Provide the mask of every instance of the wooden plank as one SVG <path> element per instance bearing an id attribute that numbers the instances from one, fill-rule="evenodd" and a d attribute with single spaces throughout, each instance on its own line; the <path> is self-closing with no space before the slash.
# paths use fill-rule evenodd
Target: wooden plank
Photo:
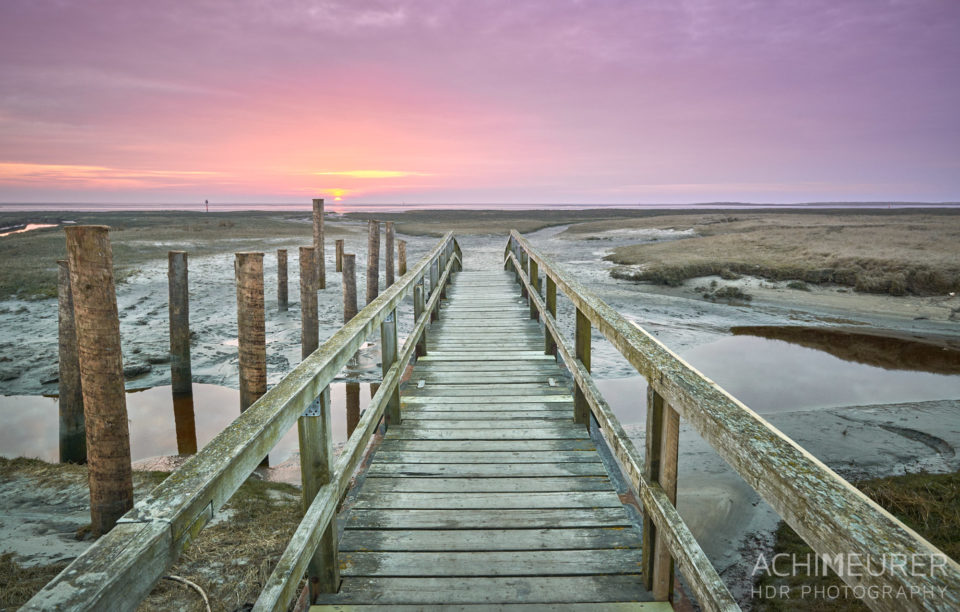
<path id="1" fill-rule="evenodd" d="M 555 358 L 544 354 L 540 351 L 522 351 L 507 350 L 498 352 L 487 352 L 483 353 L 455 351 L 434 351 L 418 360 L 424 362 L 447 361 L 507 361 L 522 360 L 532 362 L 556 363 Z"/>
<path id="2" fill-rule="evenodd" d="M 345 579 L 338 595 L 322 595 L 318 603 L 334 603 L 343 600 L 353 603 L 367 602 L 385 605 L 408 604 L 432 605 L 445 604 L 482 604 L 487 606 L 502 603 L 541 603 L 545 604 L 616 601 L 639 601 L 650 598 L 640 585 L 639 575 L 613 575 L 605 576 L 520 577 L 390 578 L 368 577 L 353 577 Z"/>
<path id="3" fill-rule="evenodd" d="M 427 396 L 419 397 L 401 396 L 401 406 L 412 405 L 450 405 L 454 404 L 471 405 L 489 404 L 508 405 L 508 401 L 513 404 L 529 403 L 536 404 L 554 403 L 563 405 L 572 402 L 572 398 L 568 395 L 542 395 L 518 396 L 507 399 L 503 396 L 486 396 L 482 397 L 472 396 Z"/>
<path id="4" fill-rule="evenodd" d="M 470 447 L 471 452 L 493 452 L 564 451 L 595 450 L 593 442 L 588 438 L 581 439 L 514 440 L 476 440 L 471 442 Z M 438 452 L 450 451 L 455 452 L 463 450 L 463 443 L 458 440 L 414 440 L 396 439 L 388 436 L 381 444 L 378 451 L 399 451 L 404 450 Z"/>
<path id="5" fill-rule="evenodd" d="M 516 383 L 501 385 L 490 385 L 447 384 L 437 383 L 421 388 L 414 387 L 409 389 L 406 394 L 411 399 L 415 397 L 422 398 L 440 396 L 471 397 L 516 397 L 523 396 L 546 397 L 556 396 L 565 398 L 570 397 L 570 390 L 559 386 L 551 386 L 545 382 L 539 383 Z"/>
<path id="6" fill-rule="evenodd" d="M 607 549 L 603 550 L 550 550 L 443 552 L 350 552 L 341 554 L 342 573 L 346 576 L 412 577 L 443 576 L 513 576 L 637 574 L 641 553 L 634 549 Z"/>
<path id="7" fill-rule="evenodd" d="M 374 463 L 369 468 L 367 474 L 371 477 L 452 477 L 469 478 L 526 477 L 530 478 L 564 476 L 607 476 L 602 463 L 554 463 L 546 464 L 540 463 L 518 464 L 437 464 L 415 463 Z"/>
<path id="8" fill-rule="evenodd" d="M 513 463 L 595 463 L 601 460 L 594 449 L 579 451 L 489 451 L 482 452 L 472 451 L 472 444 L 467 451 L 388 451 L 381 449 L 376 452 L 376 461 L 382 463 L 443 463 L 452 464 Z"/>
<path id="9" fill-rule="evenodd" d="M 499 412 L 521 414 L 528 412 L 545 412 L 549 413 L 556 412 L 564 414 L 568 413 L 567 408 L 572 406 L 572 400 L 566 403 L 562 402 L 518 402 L 514 403 L 500 402 L 478 403 L 469 404 L 459 403 L 418 403 L 405 405 L 404 415 L 410 415 L 414 418 L 429 418 L 425 416 L 413 416 L 448 412 L 474 415 L 478 418 L 484 418 L 483 412 Z M 463 418 L 470 418 L 468 415 Z"/>
<path id="10" fill-rule="evenodd" d="M 616 602 L 563 604 L 559 603 L 541 604 L 497 604 L 495 609 L 501 612 L 673 612 L 673 606 L 667 602 L 654 602 Z M 309 612 L 424 612 L 423 605 L 368 605 L 338 604 L 336 605 L 312 605 Z M 456 604 L 452 605 L 430 605 L 430 612 L 485 612 L 491 609 L 489 604 Z"/>
<path id="11" fill-rule="evenodd" d="M 362 493 L 351 509 L 397 509 L 458 510 L 519 509 L 548 508 L 552 509 L 567 508 L 621 508 L 622 504 L 618 496 L 612 491 L 598 491 L 596 492 L 551 492 L 518 494 L 512 493 L 464 493 L 460 492 L 420 493 Z"/>
<path id="12" fill-rule="evenodd" d="M 417 509 L 401 511 L 353 509 L 345 521 L 347 529 L 479 529 L 487 528 L 498 529 L 509 529 L 583 527 L 629 527 L 630 523 L 622 507 L 612 508 L 580 509 L 565 508 L 561 509 L 510 509 L 476 510 L 466 513 L 459 510 L 441 510 Z"/>
<path id="13" fill-rule="evenodd" d="M 490 419 L 499 420 L 529 419 L 534 418 L 550 421 L 572 421 L 571 416 L 567 410 L 541 410 L 479 411 L 460 411 L 442 410 L 436 411 L 414 410 L 406 410 L 404 414 L 404 421 L 441 420 L 474 420 L 478 421 Z M 414 426 L 416 423 L 407 423 Z"/>
<path id="14" fill-rule="evenodd" d="M 635 548 L 640 544 L 639 535 L 635 529 L 602 528 L 536 529 L 432 530 L 345 530 L 340 545 L 340 551 L 390 551 L 403 552 L 529 550 L 566 550 Z"/>
<path id="15" fill-rule="evenodd" d="M 469 430 L 474 431 L 522 428 L 549 431 L 563 431 L 568 430 L 573 431 L 573 422 L 543 419 L 539 418 L 519 418 L 507 421 L 479 419 L 460 420 L 448 419 L 435 419 L 421 420 L 414 423 L 405 423 L 401 426 L 412 430 L 427 431 L 438 430 Z"/>
<path id="16" fill-rule="evenodd" d="M 445 478 L 441 477 L 407 477 L 401 478 L 368 476 L 363 483 L 363 491 L 385 492 L 503 492 L 524 493 L 538 491 L 609 491 L 612 486 L 605 474 L 592 476 L 530 477 L 495 477 L 491 478 L 475 477 L 464 478 L 460 477 Z"/>
<path id="17" fill-rule="evenodd" d="M 466 369 L 475 372 L 535 372 L 554 373 L 565 375 L 566 370 L 555 363 L 519 361 L 486 361 L 478 360 L 465 365 L 461 362 L 444 362 L 440 361 L 428 362 L 417 362 L 414 372 L 414 377 L 419 373 L 436 373 L 462 372 Z"/>
<path id="18" fill-rule="evenodd" d="M 417 429 L 398 427 L 390 429 L 390 436 L 395 439 L 432 440 L 513 440 L 536 439 L 550 440 L 565 439 L 590 439 L 584 428 L 561 428 L 487 429 L 480 430 L 468 429 L 460 429 L 451 431 L 440 429 Z"/>

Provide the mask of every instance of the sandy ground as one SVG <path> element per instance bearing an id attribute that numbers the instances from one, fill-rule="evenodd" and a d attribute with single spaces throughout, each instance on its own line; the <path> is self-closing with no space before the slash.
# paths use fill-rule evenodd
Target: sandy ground
<path id="1" fill-rule="evenodd" d="M 683 238 L 687 229 L 631 229 L 615 232 L 602 241 L 571 239 L 562 225 L 531 232 L 530 241 L 625 316 L 640 323 L 674 350 L 701 345 L 729 336 L 730 327 L 794 324 L 882 329 L 906 335 L 960 337 L 960 323 L 950 319 L 951 310 L 960 305 L 960 298 L 945 296 L 924 298 L 868 295 L 827 287 L 807 292 L 748 277 L 735 282 L 755 297 L 748 306 L 702 300 L 695 288 L 716 279 L 693 279 L 681 287 L 665 288 L 613 279 L 603 258 L 617 246 L 648 240 L 666 241 Z M 846 478 L 858 479 L 925 470 L 934 472 L 960 469 L 955 450 L 960 442 L 960 405 L 956 400 L 811 410 L 767 415 L 771 422 Z M 767 505 L 686 425 L 681 432 L 679 508 L 712 560 L 738 595 L 750 586 L 748 571 L 758 547 L 768 546 L 777 520 Z M 227 254 L 199 256 L 190 259 L 193 370 L 196 381 L 237 387 L 237 369 L 233 256 Z M 56 393 L 56 301 L 0 301 L 0 378 L 0 394 Z M 63 536 L 85 519 L 84 492 L 57 500 L 14 481 L 0 483 L 1 548 L 44 561 L 74 556 L 84 544 L 66 544 Z M 169 384 L 167 364 L 166 261 L 157 261 L 117 287 L 125 363 L 144 372 L 128 380 L 128 388 Z M 274 385 L 299 359 L 299 292 L 295 249 L 299 242 L 288 239 L 265 244 L 268 362 L 269 383 Z M 501 266 L 505 234 L 475 234 L 459 237 L 468 270 Z M 332 334 L 341 324 L 340 277 L 333 270 L 333 243 L 327 247 L 328 288 L 320 294 L 320 340 Z M 596 378 L 609 379 L 635 375 L 631 366 L 606 342 L 595 334 L 592 369 Z M 290 311 L 277 312 L 275 286 L 275 248 L 290 249 Z M 375 379 L 379 371 L 377 346 L 367 347 L 360 367 L 343 377 Z M 411 267 L 437 239 L 405 234 Z M 570 339 L 573 335 L 574 312 L 568 301 L 560 299 L 558 320 Z M 413 323 L 409 299 L 400 311 L 399 334 L 404 337 Z M 365 259 L 365 241 L 358 238 L 346 244 L 362 263 Z M 642 449 L 643 426 L 629 426 L 628 431 Z M 362 265 L 358 265 L 357 283 L 362 301 L 364 282 Z M 362 227 L 359 221 L 343 221 L 349 230 Z M 42 540 L 62 542 L 48 546 Z"/>

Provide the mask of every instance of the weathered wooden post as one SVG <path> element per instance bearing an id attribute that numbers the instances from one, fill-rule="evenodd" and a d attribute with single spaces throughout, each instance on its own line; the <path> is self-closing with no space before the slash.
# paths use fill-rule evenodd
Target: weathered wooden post
<path id="1" fill-rule="evenodd" d="M 394 242 L 395 238 L 394 231 L 394 223 L 388 220 L 385 224 L 385 288 L 389 288 L 395 281 L 394 248 Z"/>
<path id="2" fill-rule="evenodd" d="M 183 251 L 169 251 L 168 257 L 169 325 L 172 393 L 177 394 L 192 394 L 192 379 L 190 345 L 188 268 L 187 253 Z"/>
<path id="3" fill-rule="evenodd" d="M 396 311 L 389 314 L 381 324 L 381 358 L 382 372 L 384 376 L 397 359 L 397 338 Z M 384 412 L 389 425 L 399 425 L 401 421 L 399 385 L 395 385 Z"/>
<path id="4" fill-rule="evenodd" d="M 68 261 L 58 260 L 58 284 L 59 390 L 58 406 L 59 412 L 59 454 L 61 463 L 73 463 L 82 464 L 87 462 L 86 438 L 83 399 L 80 374 L 73 301 Z"/>
<path id="5" fill-rule="evenodd" d="M 439 280 L 439 259 L 437 258 L 432 261 L 430 265 L 430 296 L 432 297 L 439 287 L 437 287 Z M 440 304 L 438 299 L 431 313 L 431 321 L 435 321 L 439 319 L 439 308 Z"/>
<path id="6" fill-rule="evenodd" d="M 355 430 L 360 418 L 360 384 L 356 382 L 349 382 L 345 384 L 346 396 L 346 419 L 347 437 L 349 438 Z"/>
<path id="7" fill-rule="evenodd" d="M 366 281 L 366 304 L 370 303 L 378 296 L 379 290 L 379 258 L 380 236 L 379 223 L 374 220 L 368 220 L 368 243 L 367 258 Z"/>
<path id="8" fill-rule="evenodd" d="M 397 240 L 398 256 L 398 275 L 402 277 L 407 273 L 407 261 L 406 248 L 407 244 L 405 240 Z"/>
<path id="9" fill-rule="evenodd" d="M 647 398 L 645 475 L 649 482 L 659 484 L 672 504 L 676 505 L 679 429 L 679 415 L 648 383 Z M 673 601 L 673 562 L 665 538 L 661 537 L 652 521 L 645 517 L 643 524 L 642 557 L 643 573 L 647 589 L 653 592 L 654 599 L 658 601 Z"/>
<path id="10" fill-rule="evenodd" d="M 423 313 L 425 307 L 424 292 L 424 284 L 422 276 L 415 285 L 413 293 L 414 309 L 414 325 L 418 321 Z M 425 326 L 421 335 L 417 342 L 415 352 L 416 356 L 420 357 L 426 355 L 426 348 L 427 328 Z"/>
<path id="11" fill-rule="evenodd" d="M 344 250 L 344 239 L 337 239 L 335 242 L 335 266 L 336 272 L 342 272 L 342 258 Z"/>
<path id="12" fill-rule="evenodd" d="M 353 254 L 344 253 L 342 262 L 343 266 L 342 292 L 343 302 L 343 321 L 345 325 L 358 313 L 357 295 L 355 262 L 356 256 Z"/>
<path id="13" fill-rule="evenodd" d="M 556 320 L 556 299 L 557 295 L 555 282 L 548 274 L 546 277 L 546 306 L 552 317 Z M 555 340 L 549 330 L 545 330 L 545 354 L 556 355 L 557 347 Z"/>
<path id="14" fill-rule="evenodd" d="M 318 303 L 317 294 L 314 283 L 317 276 L 315 268 L 316 260 L 313 247 L 300 247 L 299 255 L 300 277 L 300 297 L 301 307 L 302 345 L 301 358 L 305 359 L 317 349 L 319 344 Z"/>
<path id="15" fill-rule="evenodd" d="M 318 291 L 326 288 L 325 275 L 324 246 L 324 201 L 321 197 L 313 200 L 313 238 L 315 253 L 316 282 L 315 286 Z"/>
<path id="16" fill-rule="evenodd" d="M 302 498 L 303 511 L 306 513 L 321 487 L 331 482 L 334 462 L 332 439 L 332 427 L 330 401 L 330 388 L 326 387 L 298 420 L 298 434 L 301 466 Z M 322 536 L 319 544 L 308 566 L 311 604 L 320 593 L 332 593 L 337 591 L 340 582 L 336 517 L 334 515 Z M 312 288 L 313 282 L 308 283 Z"/>
<path id="17" fill-rule="evenodd" d="M 520 262 L 522 270 L 525 272 L 528 270 L 528 256 L 525 250 L 520 252 Z M 529 298 L 528 292 L 525 284 L 521 280 L 520 284 L 521 288 L 521 295 L 525 298 Z"/>
<path id="18" fill-rule="evenodd" d="M 235 268 L 237 288 L 238 337 L 240 396 L 241 412 L 243 412 L 266 392 L 266 368 L 265 323 L 263 281 L 263 253 L 255 252 L 235 253 Z"/>
<path id="19" fill-rule="evenodd" d="M 576 356 L 581 362 L 585 368 L 589 372 L 591 368 L 591 323 L 585 314 L 577 307 L 576 312 L 575 341 L 575 350 Z M 589 405 L 584 394 L 579 385 L 575 385 L 574 394 L 574 422 L 585 425 L 589 431 L 590 413 Z"/>
<path id="20" fill-rule="evenodd" d="M 533 291 L 539 295 L 540 291 L 540 283 L 538 265 L 534 259 L 530 258 L 528 265 L 528 273 Z M 532 319 L 539 320 L 540 317 L 533 297 L 528 297 L 530 317 Z"/>
<path id="21" fill-rule="evenodd" d="M 133 493 L 130 448 L 118 314 L 115 291 L 112 253 L 107 226 L 75 226 L 66 228 L 66 238 L 75 320 L 79 365 L 85 417 L 92 531 L 96 537 L 109 531 L 120 517 L 133 507 Z"/>
<path id="22" fill-rule="evenodd" d="M 446 249 L 442 249 L 438 257 L 438 278 L 442 277 L 443 273 L 446 269 L 448 260 L 447 257 Z M 441 294 L 440 299 L 447 299 L 446 284 L 442 284 L 440 288 Z"/>
<path id="23" fill-rule="evenodd" d="M 278 298 L 278 311 L 288 311 L 288 270 L 287 249 L 277 249 L 277 270 L 278 288 L 277 292 Z"/>
<path id="24" fill-rule="evenodd" d="M 173 399 L 174 415 L 178 454 L 183 455 L 195 454 L 198 449 L 195 420 L 194 398 L 192 393 L 186 394 L 173 393 Z"/>

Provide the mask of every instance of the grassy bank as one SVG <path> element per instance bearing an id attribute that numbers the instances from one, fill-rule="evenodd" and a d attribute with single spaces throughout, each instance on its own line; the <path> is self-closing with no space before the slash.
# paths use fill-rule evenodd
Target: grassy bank
<path id="1" fill-rule="evenodd" d="M 942 475 L 916 474 L 865 481 L 857 485 L 862 491 L 953 559 L 960 559 L 960 472 Z M 754 599 L 754 609 L 766 612 L 777 612 L 797 609 L 802 602 L 803 609 L 823 611 L 849 611 L 870 609 L 862 602 L 852 597 L 833 599 L 802 597 L 801 588 L 824 589 L 833 586 L 838 587 L 844 583 L 831 570 L 827 577 L 802 575 L 783 577 L 761 574 L 756 582 L 757 587 L 789 587 L 791 596 Z M 781 524 L 776 534 L 774 549 L 768 558 L 781 553 L 803 560 L 814 552 L 787 524 Z"/>
<path id="2" fill-rule="evenodd" d="M 951 211 L 922 213 L 881 211 L 872 213 L 846 211 L 830 213 L 742 213 L 699 215 L 673 215 L 615 224 L 607 223 L 585 224 L 569 229 L 570 237 L 602 239 L 603 233 L 616 228 L 694 230 L 695 235 L 689 238 L 624 246 L 615 249 L 606 259 L 624 267 L 615 269 L 610 273 L 618 278 L 676 286 L 691 278 L 714 275 L 724 276 L 751 275 L 775 281 L 796 281 L 814 284 L 835 284 L 870 293 L 928 296 L 960 291 L 960 260 L 957 256 L 960 239 L 960 214 Z"/>
<path id="3" fill-rule="evenodd" d="M 302 515 L 299 490 L 289 485 L 249 479 L 183 553 L 167 574 L 185 578 L 199 585 L 207 593 L 214 611 L 232 611 L 253 603 L 287 544 Z M 51 489 L 72 495 L 76 503 L 86 502 L 75 495 L 84 491 L 87 475 L 86 466 L 51 464 L 33 459 L 0 459 L 0 483 L 18 482 L 25 486 Z M 64 568 L 66 562 L 27 567 L 17 561 L 13 554 L 1 554 L 0 559 L 0 609 L 17 609 Z M 138 609 L 142 611 L 163 610 L 204 610 L 203 603 L 198 593 L 178 582 L 162 579 Z M 137 500 L 168 475 L 161 472 L 134 472 L 135 494 Z M 56 534 L 51 534 L 51 543 L 55 545 Z"/>

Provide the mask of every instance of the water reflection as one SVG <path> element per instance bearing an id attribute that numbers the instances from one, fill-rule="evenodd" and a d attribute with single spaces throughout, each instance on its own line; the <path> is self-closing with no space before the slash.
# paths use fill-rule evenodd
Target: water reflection
<path id="1" fill-rule="evenodd" d="M 753 336 L 737 335 L 679 352 L 682 357 L 752 409 L 762 414 L 854 405 L 882 404 L 960 398 L 960 376 L 907 369 L 894 370 L 845 360 L 827 352 L 782 341 Z M 626 424 L 643 422 L 645 417 L 646 382 L 641 376 L 597 381 L 598 386 L 619 419 Z"/>
<path id="2" fill-rule="evenodd" d="M 132 461 L 160 456 L 191 453 L 202 447 L 239 416 L 239 390 L 214 385 L 194 383 L 192 396 L 171 401 L 172 394 L 170 385 L 127 393 L 127 405 Z M 0 455 L 7 457 L 33 457 L 52 462 L 59 460 L 58 424 L 59 420 L 57 398 L 38 396 L 0 396 L 0 420 L 4 425 L 0 430 Z M 335 383 L 331 385 L 332 417 L 332 435 L 335 443 L 346 441 L 347 433 L 347 386 L 356 384 L 354 407 L 357 417 L 369 404 L 368 396 L 359 390 L 368 383 Z M 298 448 L 297 430 L 294 425 L 281 439 L 270 454 L 270 462 L 274 466 L 288 459 Z"/>

